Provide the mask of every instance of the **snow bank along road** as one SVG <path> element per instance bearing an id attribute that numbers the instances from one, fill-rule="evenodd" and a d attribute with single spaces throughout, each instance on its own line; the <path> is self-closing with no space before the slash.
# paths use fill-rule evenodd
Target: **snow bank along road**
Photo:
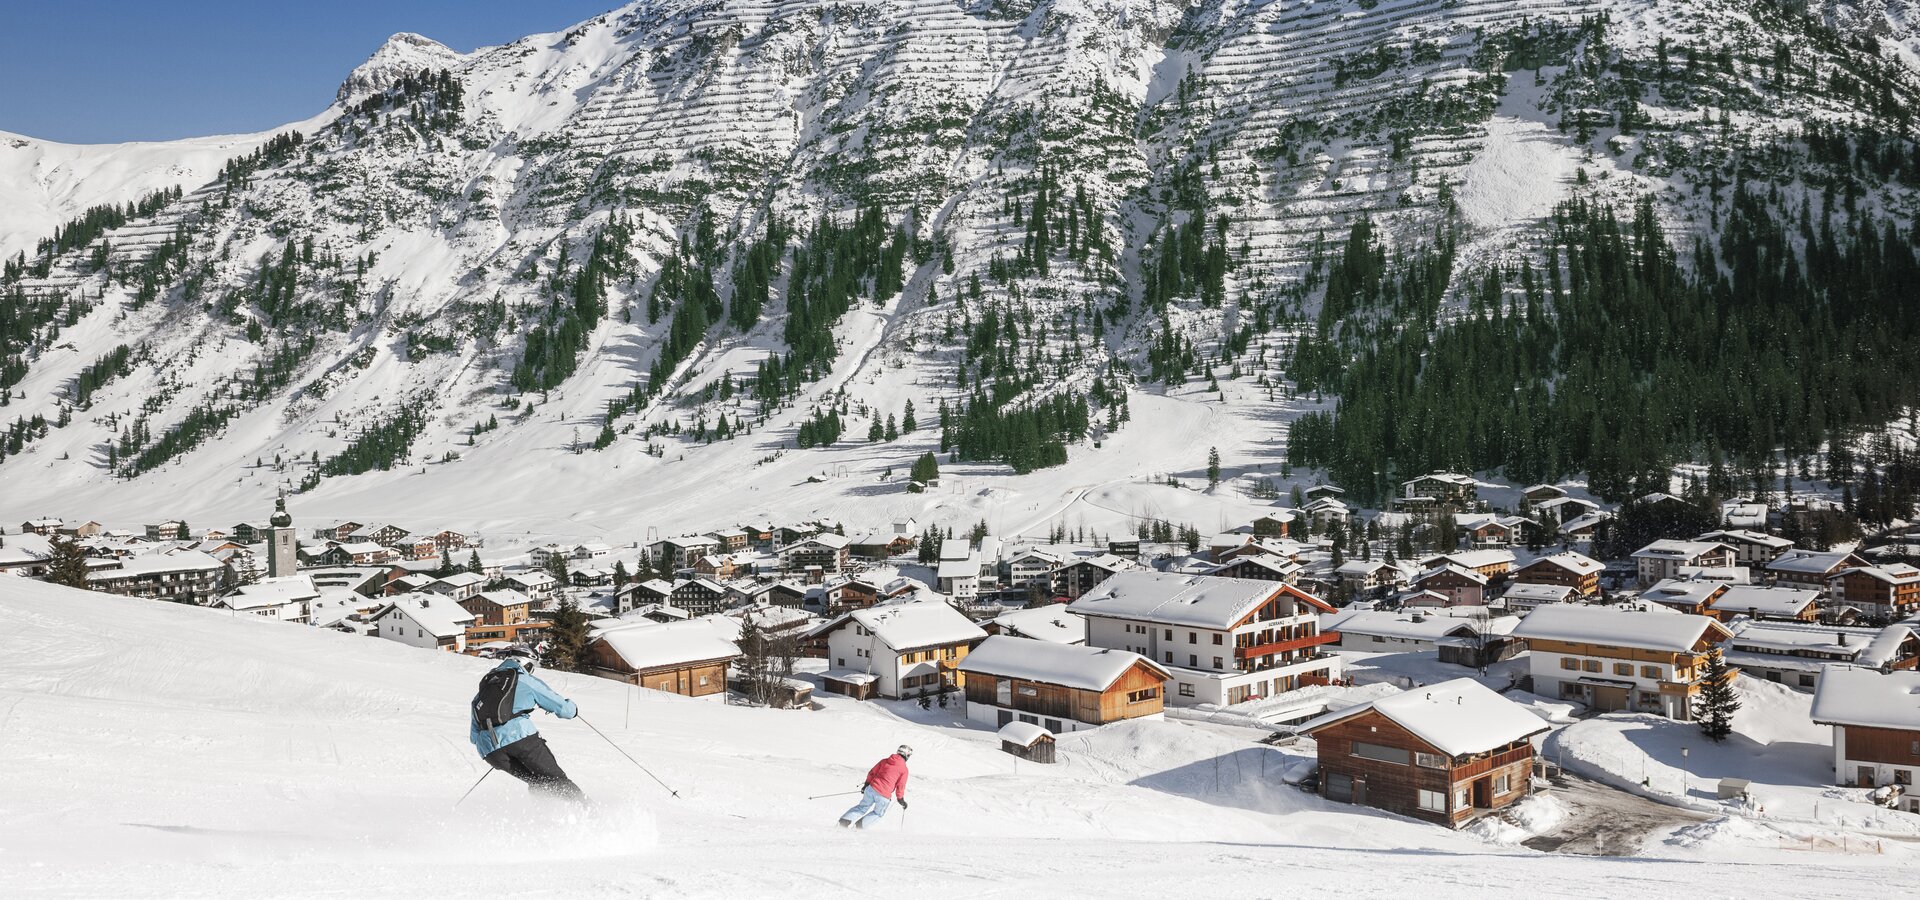
<path id="1" fill-rule="evenodd" d="M 515 896 L 808 897 L 930 896 L 1403 896 L 1414 886 L 1428 896 L 1630 897 L 1712 893 L 1746 898 L 1869 895 L 1913 876 L 1913 856 L 1832 857 L 1729 845 L 1694 847 L 1686 858 L 1614 860 L 1547 856 L 1321 801 L 1259 776 L 1264 749 L 1175 722 L 1138 723 L 1062 739 L 1063 765 L 1013 767 L 985 732 L 910 724 L 879 707 L 838 701 L 815 713 L 746 709 L 652 693 L 585 676 L 553 675 L 589 719 L 683 794 L 674 801 L 578 722 L 540 721 L 561 762 L 598 802 L 583 819 L 530 800 L 516 783 L 491 777 L 456 814 L 451 804 L 484 771 L 465 741 L 465 703 L 486 662 L 185 606 L 181 607 L 0 578 L 0 755 L 0 881 L 9 897 Z M 847 798 L 808 802 L 807 796 L 855 788 L 870 764 L 903 740 L 916 746 L 910 815 L 893 814 L 877 832 L 845 832 L 831 825 Z"/>

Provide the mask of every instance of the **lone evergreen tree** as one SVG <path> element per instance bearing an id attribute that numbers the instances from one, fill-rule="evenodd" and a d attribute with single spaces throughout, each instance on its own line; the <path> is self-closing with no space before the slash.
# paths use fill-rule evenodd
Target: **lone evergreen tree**
<path id="1" fill-rule="evenodd" d="M 87 589 L 87 556 L 77 542 L 67 536 L 54 536 L 49 542 L 51 553 L 49 569 L 46 580 L 52 583 L 80 589 Z"/>
<path id="2" fill-rule="evenodd" d="M 1742 706 L 1734 689 L 1732 673 L 1725 661 L 1721 650 L 1716 647 L 1709 656 L 1702 690 L 1694 704 L 1694 715 L 1706 737 L 1717 743 L 1723 741 L 1732 733 L 1733 715 Z"/>
<path id="3" fill-rule="evenodd" d="M 1219 452 L 1216 447 L 1210 447 L 1208 453 L 1207 474 L 1210 488 L 1218 485 L 1221 473 Z"/>
<path id="4" fill-rule="evenodd" d="M 585 671 L 586 651 L 589 633 L 588 618 L 571 596 L 566 596 L 560 601 L 546 634 L 549 643 L 544 664 L 550 668 L 562 671 Z"/>
<path id="5" fill-rule="evenodd" d="M 476 548 L 471 551 L 466 570 L 471 573 L 481 573 L 484 567 Z"/>

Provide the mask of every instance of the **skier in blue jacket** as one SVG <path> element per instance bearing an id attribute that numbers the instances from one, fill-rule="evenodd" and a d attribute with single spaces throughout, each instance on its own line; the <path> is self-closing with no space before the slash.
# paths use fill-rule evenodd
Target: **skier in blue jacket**
<path id="1" fill-rule="evenodd" d="M 566 776 L 530 718 L 535 706 L 563 719 L 573 718 L 577 712 L 574 702 L 559 695 L 548 685 L 533 674 L 535 664 L 530 653 L 519 651 L 518 655 L 507 656 L 490 674 L 510 669 L 517 673 L 511 705 L 511 716 L 490 727 L 483 726 L 478 709 L 486 688 L 483 681 L 482 695 L 476 695 L 476 714 L 471 721 L 470 740 L 487 763 L 527 783 L 532 790 L 583 803 L 587 800 L 580 788 Z"/>

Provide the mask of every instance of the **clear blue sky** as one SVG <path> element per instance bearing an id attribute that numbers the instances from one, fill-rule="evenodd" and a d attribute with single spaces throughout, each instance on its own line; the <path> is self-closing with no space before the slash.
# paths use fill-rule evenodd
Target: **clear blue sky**
<path id="1" fill-rule="evenodd" d="M 0 0 L 0 129 L 52 140 L 83 143 L 168 139 L 200 135 L 258 131 L 315 114 L 332 102 L 338 83 L 392 33 L 418 32 L 460 51 L 508 42 L 528 34 L 558 30 L 622 5 L 624 0 L 165 0 Z"/>

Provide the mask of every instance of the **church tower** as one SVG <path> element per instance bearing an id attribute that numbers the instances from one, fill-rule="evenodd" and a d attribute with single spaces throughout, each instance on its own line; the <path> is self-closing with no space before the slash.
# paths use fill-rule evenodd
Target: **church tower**
<path id="1" fill-rule="evenodd" d="M 286 508 L 284 494 L 277 499 L 276 510 L 271 519 L 268 533 L 268 577 L 290 576 L 297 573 L 297 547 L 296 534 L 291 517 Z"/>

